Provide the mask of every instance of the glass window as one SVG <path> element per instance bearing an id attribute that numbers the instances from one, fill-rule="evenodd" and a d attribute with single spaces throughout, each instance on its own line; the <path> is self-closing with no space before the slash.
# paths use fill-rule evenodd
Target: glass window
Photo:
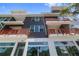
<path id="1" fill-rule="evenodd" d="M 63 46 L 56 46 L 57 54 L 60 56 L 68 56 L 69 55 L 67 49 Z"/>
<path id="2" fill-rule="evenodd" d="M 16 44 L 14 43 L 0 43 L 0 46 L 14 46 Z"/>
<path id="3" fill-rule="evenodd" d="M 42 25 L 40 25 L 40 32 L 43 32 L 44 30 L 44 26 Z"/>
<path id="4" fill-rule="evenodd" d="M 50 55 L 49 52 L 48 46 L 43 46 L 45 47 L 39 47 L 39 56 L 49 56 Z"/>
<path id="5" fill-rule="evenodd" d="M 39 22 L 41 20 L 40 17 L 33 17 L 30 19 L 34 22 Z"/>
<path id="6" fill-rule="evenodd" d="M 50 55 L 49 52 L 48 43 L 46 42 L 30 42 L 29 41 L 28 46 L 27 56 L 49 56 Z"/>
<path id="7" fill-rule="evenodd" d="M 28 47 L 27 56 L 37 56 L 38 54 L 38 47 Z"/>
<path id="8" fill-rule="evenodd" d="M 20 43 L 22 42 L 18 43 L 16 50 L 14 55 L 17 56 L 22 56 L 23 54 L 24 49 L 25 45 L 25 42 Z"/>
<path id="9" fill-rule="evenodd" d="M 39 25 L 35 25 L 35 32 L 40 32 L 39 29 Z"/>
<path id="10" fill-rule="evenodd" d="M 30 28 L 31 32 L 34 32 L 34 25 L 31 25 Z"/>
<path id="11" fill-rule="evenodd" d="M 44 28 L 43 25 L 31 25 L 30 28 L 31 31 L 34 32 L 43 32 Z"/>
<path id="12" fill-rule="evenodd" d="M 70 56 L 79 56 L 79 52 L 77 48 L 75 47 L 77 46 L 66 46 L 68 52 Z"/>
<path id="13" fill-rule="evenodd" d="M 28 47 L 27 56 L 49 56 L 49 51 L 48 46 L 38 46 L 34 47 Z"/>
<path id="14" fill-rule="evenodd" d="M 35 17 L 34 20 L 35 22 L 39 22 L 41 20 L 40 17 Z"/>
<path id="15" fill-rule="evenodd" d="M 74 41 L 65 41 L 59 42 L 61 41 L 58 41 L 54 42 L 56 47 L 57 53 L 59 56 L 78 56 L 79 55 L 79 51 L 78 50 L 73 42 Z"/>
<path id="16" fill-rule="evenodd" d="M 13 47 L 0 47 L 0 56 L 10 56 L 12 51 Z"/>
<path id="17" fill-rule="evenodd" d="M 32 45 L 48 45 L 48 42 L 30 42 L 27 44 Z"/>
<path id="18" fill-rule="evenodd" d="M 60 41 L 62 42 L 58 41 L 56 41 L 54 42 L 55 46 L 74 46 L 74 45 L 73 41 Z"/>

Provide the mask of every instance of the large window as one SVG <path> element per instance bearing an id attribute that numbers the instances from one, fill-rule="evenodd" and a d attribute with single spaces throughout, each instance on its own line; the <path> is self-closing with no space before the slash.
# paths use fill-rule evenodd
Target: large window
<path id="1" fill-rule="evenodd" d="M 15 45 L 15 43 L 11 42 L 3 42 L 5 43 L 1 42 L 0 45 L 0 56 L 10 56 L 12 52 L 13 48 Z"/>
<path id="2" fill-rule="evenodd" d="M 18 44 L 14 55 L 17 56 L 22 56 L 23 54 L 24 49 L 25 45 L 25 42 L 19 42 Z"/>
<path id="3" fill-rule="evenodd" d="M 35 22 L 40 22 L 42 19 L 42 17 L 32 17 L 31 20 Z"/>
<path id="4" fill-rule="evenodd" d="M 29 42 L 28 44 L 29 46 L 28 47 L 27 56 L 49 56 L 50 55 L 49 52 L 48 43 L 46 42 Z"/>
<path id="5" fill-rule="evenodd" d="M 13 47 L 0 47 L 0 56 L 10 56 L 12 51 Z"/>
<path id="6" fill-rule="evenodd" d="M 60 42 L 56 41 L 57 42 L 54 42 L 56 47 L 57 53 L 59 56 L 75 56 L 79 55 L 79 51 L 78 50 L 72 41 L 66 41 L 68 42 L 64 41 Z"/>
<path id="7" fill-rule="evenodd" d="M 34 32 L 43 32 L 44 30 L 44 26 L 42 25 L 31 25 L 30 28 L 31 31 Z"/>
<path id="8" fill-rule="evenodd" d="M 13 43 L 0 43 L 0 46 L 14 46 L 16 44 L 12 42 Z"/>

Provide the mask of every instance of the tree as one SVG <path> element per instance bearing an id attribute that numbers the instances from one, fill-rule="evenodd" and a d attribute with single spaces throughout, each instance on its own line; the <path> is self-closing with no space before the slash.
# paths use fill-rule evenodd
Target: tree
<path id="1" fill-rule="evenodd" d="M 78 18 L 79 14 L 79 3 L 73 3 L 69 4 L 69 6 L 62 9 L 60 13 L 60 16 L 64 17 L 62 18 L 67 17 L 71 20 L 72 20 L 72 25 L 74 26 L 70 26 L 74 28 L 79 28 L 79 20 L 78 22 L 79 16 Z"/>
<path id="2" fill-rule="evenodd" d="M 71 4 L 67 7 L 63 8 L 63 11 L 62 9 L 60 15 L 74 15 L 79 13 L 79 3 L 73 3 Z M 72 8 L 74 8 L 73 10 L 72 12 Z"/>

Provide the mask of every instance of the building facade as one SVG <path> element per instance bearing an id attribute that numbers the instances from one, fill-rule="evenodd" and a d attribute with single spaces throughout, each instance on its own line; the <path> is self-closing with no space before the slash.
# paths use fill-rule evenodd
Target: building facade
<path id="1" fill-rule="evenodd" d="M 73 28 L 71 27 L 72 21 L 70 19 L 66 18 L 60 18 L 60 13 L 63 8 L 64 7 L 55 7 L 57 6 L 51 8 L 54 9 L 50 12 L 52 13 L 40 14 L 28 14 L 23 11 L 12 11 L 12 14 L 8 15 L 0 15 L 0 56 L 78 56 L 79 54 L 79 29 L 77 28 Z"/>

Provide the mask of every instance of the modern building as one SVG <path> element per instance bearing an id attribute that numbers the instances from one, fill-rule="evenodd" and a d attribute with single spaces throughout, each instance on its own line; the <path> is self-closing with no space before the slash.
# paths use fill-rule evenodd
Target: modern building
<path id="1" fill-rule="evenodd" d="M 54 9 L 50 12 L 52 13 L 36 14 L 28 14 L 24 11 L 12 11 L 12 14 L 4 15 L 0 15 L 0 56 L 78 56 L 79 54 L 79 29 L 77 28 L 73 28 L 71 27 L 72 21 L 68 18 L 60 18 L 60 13 L 63 8 L 64 7 L 59 7 L 55 6 L 51 8 Z"/>

